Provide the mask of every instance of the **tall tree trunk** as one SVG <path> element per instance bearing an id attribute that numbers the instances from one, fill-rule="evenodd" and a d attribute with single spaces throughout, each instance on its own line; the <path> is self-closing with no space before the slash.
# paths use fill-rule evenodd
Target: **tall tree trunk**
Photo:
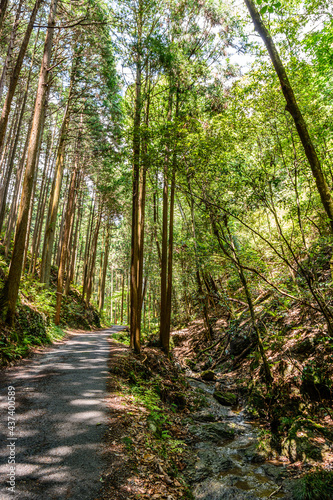
<path id="1" fill-rule="evenodd" d="M 48 85 L 48 79 L 54 29 L 57 0 L 52 0 L 48 22 L 48 27 L 45 40 L 44 51 L 39 79 L 36 98 L 34 115 L 29 142 L 27 161 L 20 205 L 12 255 L 9 272 L 3 291 L 2 298 L 2 302 L 4 303 L 3 314 L 9 324 L 13 324 L 21 277 L 27 228 L 36 162 L 39 136 L 42 125 L 43 108 Z"/>
<path id="2" fill-rule="evenodd" d="M 0 34 L 1 32 L 3 23 L 7 8 L 8 2 L 8 0 L 0 0 Z"/>
<path id="3" fill-rule="evenodd" d="M 92 241 L 91 250 L 92 251 L 88 269 L 87 278 L 87 282 L 86 297 L 85 302 L 86 306 L 88 308 L 92 292 L 95 266 L 97 250 L 98 236 L 101 222 L 102 212 L 102 202 L 100 202 L 100 206 L 95 229 L 94 236 Z"/>
<path id="4" fill-rule="evenodd" d="M 308 131 L 307 125 L 299 107 L 292 87 L 288 78 L 286 71 L 270 34 L 262 20 L 253 0 L 244 0 L 251 16 L 256 30 L 262 38 L 265 44 L 278 77 L 280 81 L 281 86 L 286 102 L 286 107 L 293 119 L 300 139 L 311 168 L 322 203 L 330 222 L 331 229 L 333 232 L 333 201 L 324 175 L 321 166 L 315 147 Z"/>
<path id="5" fill-rule="evenodd" d="M 165 323 L 164 330 L 164 337 L 162 346 L 167 355 L 169 355 L 170 343 L 171 312 L 172 302 L 172 284 L 173 262 L 173 240 L 174 218 L 175 185 L 175 180 L 177 157 L 176 144 L 178 136 L 174 135 L 173 142 L 173 150 L 172 173 L 170 191 L 170 204 L 169 227 L 168 257 L 167 272 L 167 286 L 165 304 L 165 308 L 164 319 Z M 176 100 L 175 119 L 176 121 L 178 119 L 179 105 L 179 93 L 177 88 Z"/>
<path id="6" fill-rule="evenodd" d="M 20 195 L 23 178 L 25 162 L 29 141 L 30 136 L 33 117 L 33 113 L 28 126 L 28 131 L 19 166 L 17 169 L 16 174 L 15 184 L 11 207 L 10 212 L 8 219 L 7 229 L 5 237 L 5 255 L 8 256 L 11 240 L 12 234 L 15 226 L 20 198 Z"/>
<path id="7" fill-rule="evenodd" d="M 51 150 L 50 145 L 51 139 L 49 136 L 46 146 L 45 158 L 39 197 L 37 208 L 36 218 L 32 242 L 31 249 L 31 261 L 29 269 L 29 273 L 34 274 L 38 257 L 42 230 L 45 212 L 46 202 L 47 196 L 49 192 L 50 178 L 52 164 L 50 160 L 50 152 Z"/>
<path id="8" fill-rule="evenodd" d="M 1 191 L 0 200 L 0 235 L 1 233 L 3 224 L 5 216 L 7 195 L 11 180 L 14 163 L 17 147 L 19 140 L 19 136 L 20 128 L 22 123 L 22 119 L 24 112 L 24 100 L 20 109 L 16 116 L 13 117 L 13 124 L 12 128 L 13 136 L 13 142 L 11 147 L 9 151 L 8 164 L 7 168 L 4 168 L 2 181 L 0 185 L 0 193 Z"/>
<path id="9" fill-rule="evenodd" d="M 52 255 L 55 234 L 57 214 L 61 190 L 64 166 L 64 161 L 66 137 L 69 123 L 69 100 L 67 104 L 60 132 L 57 156 L 55 169 L 55 173 L 50 197 L 50 201 L 45 229 L 40 278 L 40 282 L 45 284 L 48 288 L 50 278 Z"/>
<path id="10" fill-rule="evenodd" d="M 161 290 L 160 313 L 160 330 L 159 337 L 161 346 L 164 352 L 168 355 L 169 349 L 169 345 L 166 322 L 167 306 L 167 283 L 168 261 L 168 170 L 170 158 L 170 137 L 168 132 L 165 140 L 167 140 L 166 149 L 166 153 L 164 162 L 164 175 L 163 194 L 162 217 L 162 234 L 161 257 Z M 167 121 L 167 126 L 170 126 L 172 114 L 173 92 L 172 86 L 170 81 L 170 87 L 168 100 Z"/>
<path id="11" fill-rule="evenodd" d="M 20 49 L 9 83 L 7 95 L 4 103 L 0 121 L 0 151 L 2 150 L 4 142 L 7 125 L 12 102 L 20 74 L 23 62 L 29 42 L 31 34 L 38 10 L 43 0 L 36 0 Z M 41 90 L 45 93 L 47 81 L 47 70 L 49 66 L 50 58 L 49 56 L 46 61 L 47 54 L 44 49 L 43 63 L 44 71 L 44 88 L 38 87 L 38 96 L 43 97 L 41 94 Z M 50 27 L 47 32 L 47 37 L 51 40 L 50 51 L 52 46 L 53 28 Z M 51 12 L 54 10 L 53 7 L 57 0 L 53 0 L 51 7 Z M 53 24 L 54 22 L 49 16 L 49 21 L 51 20 Z M 48 26 L 54 26 L 52 25 L 48 22 Z M 47 61 L 47 67 L 44 65 Z M 42 71 L 40 77 L 42 76 Z"/>
<path id="12" fill-rule="evenodd" d="M 0 100 L 1 100 L 7 74 L 9 66 L 10 66 L 11 58 L 16 38 L 18 26 L 19 26 L 21 11 L 23 0 L 20 0 L 17 9 L 15 19 L 11 33 L 10 39 L 7 51 L 7 55 L 3 66 L 2 73 L 0 79 Z M 1 3 L 0 8 L 1 10 Z M 1 18 L 1 13 L 0 16 Z"/>
<path id="13" fill-rule="evenodd" d="M 89 268 L 89 257 L 91 244 L 93 227 L 94 223 L 94 219 L 96 206 L 96 201 L 94 196 L 91 201 L 90 212 L 90 217 L 88 223 L 87 229 L 87 233 L 85 249 L 83 268 L 82 296 L 82 300 L 84 300 L 86 292 L 88 280 Z"/>
<path id="14" fill-rule="evenodd" d="M 140 272 L 139 237 L 139 207 L 140 175 L 141 144 L 140 135 L 141 113 L 142 100 L 141 83 L 142 66 L 141 57 L 142 17 L 142 2 L 140 0 L 139 4 L 138 21 L 138 44 L 136 58 L 136 77 L 135 86 L 136 90 L 135 97 L 135 105 L 133 135 L 133 177 L 132 200 L 132 227 L 131 250 L 131 317 L 130 324 L 131 346 L 138 354 L 141 349 L 140 339 L 141 323 L 141 314 L 140 287 L 139 278 Z"/>
<path id="15" fill-rule="evenodd" d="M 37 148 L 37 153 L 35 159 L 33 187 L 30 205 L 30 210 L 28 220 L 26 240 L 24 257 L 23 264 L 23 269 L 25 269 L 27 259 L 29 243 L 30 236 L 30 232 L 34 207 L 35 194 L 37 185 L 38 169 L 43 135 L 45 122 L 46 114 L 48 103 L 50 87 L 47 85 L 46 91 L 44 99 L 44 103 L 41 109 L 42 109 L 40 120 L 41 123 L 39 132 Z M 46 165 L 43 166 L 46 168 Z"/>
<path id="16" fill-rule="evenodd" d="M 76 179 L 78 172 L 79 162 L 77 153 L 75 163 L 71 178 L 68 197 L 66 210 L 66 214 L 64 226 L 64 232 L 61 251 L 59 267 L 58 272 L 57 285 L 56 308 L 54 321 L 57 326 L 60 322 L 61 305 L 63 292 L 63 285 L 65 268 L 68 257 L 69 250 L 68 246 L 69 238 L 72 222 L 72 216 L 74 208 L 75 201 L 76 183 Z"/>
<path id="17" fill-rule="evenodd" d="M 104 307 L 105 288 L 106 278 L 107 269 L 109 254 L 110 240 L 111 232 L 110 227 L 110 223 L 108 222 L 105 242 L 104 257 L 102 271 L 99 300 L 99 310 L 102 311 Z"/>
<path id="18" fill-rule="evenodd" d="M 123 272 L 122 277 L 122 283 L 121 290 L 122 288 L 121 303 L 121 316 L 120 323 L 123 324 L 124 310 L 124 299 L 125 281 L 125 276 Z"/>
<path id="19" fill-rule="evenodd" d="M 73 281 L 74 276 L 75 264 L 77 252 L 78 236 L 82 220 L 82 204 L 83 206 L 82 197 L 82 191 L 81 193 L 80 200 L 78 204 L 79 208 L 78 209 L 78 213 L 73 241 L 73 245 L 71 258 L 69 268 L 68 274 L 65 286 L 64 293 L 66 296 L 69 294 L 70 286 Z"/>
<path id="20" fill-rule="evenodd" d="M 170 205 L 169 228 L 168 257 L 168 265 L 167 288 L 166 304 L 165 321 L 165 344 L 164 349 L 167 355 L 169 355 L 170 341 L 171 312 L 172 294 L 172 281 L 173 259 L 173 236 L 174 214 L 174 208 L 175 186 L 175 165 L 173 165 L 173 169 L 172 176 L 170 194 Z"/>

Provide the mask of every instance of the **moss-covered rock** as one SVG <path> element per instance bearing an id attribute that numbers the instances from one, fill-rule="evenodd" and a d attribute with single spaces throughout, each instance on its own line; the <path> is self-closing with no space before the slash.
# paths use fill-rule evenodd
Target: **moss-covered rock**
<path id="1" fill-rule="evenodd" d="M 204 423 L 200 425 L 193 425 L 189 427 L 189 431 L 197 436 L 200 440 L 205 441 L 210 441 L 217 442 L 228 439 L 233 439 L 235 436 L 235 434 L 240 434 L 245 431 L 243 427 L 235 423 L 215 422 L 213 423 Z"/>
<path id="2" fill-rule="evenodd" d="M 304 435 L 305 436 L 298 436 L 291 438 L 287 438 L 283 440 L 282 445 L 282 455 L 286 456 L 293 462 L 300 460 L 309 461 L 321 461 L 323 460 L 321 447 L 316 444 L 310 440 L 308 436 Z"/>
<path id="3" fill-rule="evenodd" d="M 201 376 L 202 380 L 209 381 L 217 380 L 216 379 L 216 375 L 214 371 L 210 370 L 206 370 L 201 373 Z"/>
<path id="4" fill-rule="evenodd" d="M 221 405 L 228 406 L 233 406 L 233 405 L 237 404 L 238 399 L 237 395 L 234 394 L 230 392 L 225 392 L 215 391 L 213 395 L 213 396 Z"/>

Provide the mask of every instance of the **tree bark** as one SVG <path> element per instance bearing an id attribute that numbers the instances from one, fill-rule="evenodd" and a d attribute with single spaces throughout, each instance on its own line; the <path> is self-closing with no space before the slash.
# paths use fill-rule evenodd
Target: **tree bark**
<path id="1" fill-rule="evenodd" d="M 281 85 L 282 91 L 286 101 L 286 107 L 293 119 L 300 139 L 311 168 L 312 173 L 315 180 L 318 192 L 330 223 L 331 229 L 333 232 L 333 201 L 315 148 L 311 138 L 304 118 L 298 105 L 294 92 L 287 75 L 286 71 L 270 34 L 262 20 L 253 0 L 244 0 L 253 21 L 256 30 L 263 40 L 265 44 Z"/>
<path id="2" fill-rule="evenodd" d="M 141 76 L 142 72 L 141 65 L 141 47 L 142 25 L 142 2 L 140 1 L 138 16 L 138 45 L 136 57 L 135 106 L 133 132 L 133 175 L 132 198 L 132 226 L 131 249 L 131 308 L 130 323 L 131 345 L 136 353 L 140 353 L 141 347 L 140 341 L 141 321 L 141 316 L 140 285 L 139 280 L 140 270 L 139 239 L 139 202 L 140 180 L 140 169 L 141 147 L 140 133 L 141 113 Z"/>
<path id="3" fill-rule="evenodd" d="M 107 268 L 109 255 L 110 239 L 111 233 L 110 228 L 110 224 L 108 221 L 105 243 L 104 256 L 103 263 L 101 281 L 100 287 L 99 304 L 99 310 L 102 311 L 104 307 L 105 288 L 106 278 Z"/>
<path id="4" fill-rule="evenodd" d="M 86 306 L 88 308 L 92 292 L 94 272 L 95 268 L 96 256 L 97 250 L 98 236 L 101 222 L 102 212 L 102 201 L 100 204 L 98 216 L 95 229 L 94 236 L 92 242 L 92 251 L 88 269 L 87 278 L 87 282 L 86 297 L 85 302 Z"/>
<path id="5" fill-rule="evenodd" d="M 0 34 L 1 32 L 3 23 L 7 8 L 8 2 L 8 0 L 1 0 L 0 3 Z"/>
<path id="6" fill-rule="evenodd" d="M 7 54 L 2 71 L 0 79 L 0 99 L 1 101 L 4 86 L 8 69 L 10 65 L 13 49 L 15 45 L 15 41 L 20 20 L 21 11 L 23 0 L 20 0 L 17 9 L 15 19 L 11 33 L 10 39 L 7 51 Z M 0 8 L 1 10 L 1 3 Z M 1 13 L 0 16 L 1 18 Z"/>
<path id="7" fill-rule="evenodd" d="M 2 114 L 0 120 L 0 151 L 1 151 L 4 143 L 5 135 L 12 102 L 20 74 L 23 62 L 29 42 L 31 34 L 38 10 L 43 0 L 36 0 L 20 49 L 9 83 L 7 95 L 3 107 Z M 43 65 L 47 62 L 47 67 L 44 67 L 45 76 L 43 77 L 47 79 L 47 70 L 49 66 L 50 58 L 46 61 L 46 54 L 44 50 Z M 48 21 L 48 26 L 50 26 L 47 32 L 47 36 L 51 41 L 52 45 L 53 30 L 52 26 Z M 52 1 L 51 11 L 54 4 L 54 0 Z M 41 98 L 40 89 L 40 88 L 38 91 Z M 46 86 L 46 79 L 44 83 Z M 49 18 L 53 22 L 53 19 Z M 50 45 L 50 51 L 52 46 Z"/>
<path id="8" fill-rule="evenodd" d="M 56 309 L 54 321 L 57 326 L 60 322 L 61 305 L 63 292 L 63 286 L 65 267 L 68 256 L 69 249 L 68 246 L 69 236 L 72 223 L 72 216 L 74 208 L 76 187 L 76 179 L 78 172 L 78 158 L 77 156 L 71 178 L 71 182 L 70 184 L 67 204 L 63 238 L 58 272 L 57 287 L 56 305 Z"/>
<path id="9" fill-rule="evenodd" d="M 39 136 L 42 125 L 43 110 L 47 88 L 48 80 L 48 71 L 50 63 L 56 11 L 57 5 L 57 0 L 52 0 L 48 22 L 49 29 L 47 29 L 42 62 L 37 91 L 34 114 L 29 143 L 25 174 L 15 236 L 12 257 L 8 276 L 5 283 L 2 298 L 4 304 L 3 313 L 8 324 L 13 325 L 18 295 L 23 263 L 26 235 L 35 170 Z M 37 0 L 35 6 L 39 5 Z"/>
<path id="10" fill-rule="evenodd" d="M 66 296 L 69 294 L 70 286 L 73 281 L 74 277 L 75 264 L 77 255 L 77 249 L 79 229 L 81 225 L 82 219 L 82 191 L 81 193 L 80 200 L 78 204 L 79 208 L 78 209 L 78 214 L 76 222 L 72 252 L 71 259 L 69 266 L 68 276 L 67 277 L 64 292 Z"/>
<path id="11" fill-rule="evenodd" d="M 57 156 L 53 183 L 50 197 L 50 201 L 45 229 L 40 278 L 40 282 L 45 284 L 47 288 L 49 285 L 51 268 L 52 254 L 55 235 L 56 223 L 59 202 L 61 190 L 64 166 L 64 159 L 66 138 L 69 122 L 69 100 L 67 104 L 60 132 Z"/>

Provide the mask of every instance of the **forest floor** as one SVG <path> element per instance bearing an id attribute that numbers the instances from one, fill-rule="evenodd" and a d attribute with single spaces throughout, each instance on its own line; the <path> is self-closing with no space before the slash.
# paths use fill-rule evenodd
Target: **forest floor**
<path id="1" fill-rule="evenodd" d="M 109 370 L 111 374 L 108 381 L 109 394 L 107 401 L 110 417 L 107 433 L 104 440 L 104 455 L 107 465 L 102 478 L 103 486 L 100 500 L 151 499 L 161 499 L 174 500 L 192 498 L 181 471 L 186 467 L 187 448 L 186 441 L 187 434 L 182 424 L 182 420 L 190 411 L 185 402 L 185 380 L 179 376 L 172 363 L 156 349 L 145 348 L 141 355 L 134 355 L 130 348 L 110 338 L 110 349 Z"/>
<path id="2" fill-rule="evenodd" d="M 228 316 L 221 314 L 219 320 L 214 323 L 214 338 L 207 340 L 203 321 L 198 319 L 182 329 L 171 333 L 174 345 L 173 355 L 183 371 L 197 379 L 206 380 L 219 400 L 227 396 L 232 398 L 233 404 L 244 409 L 260 427 L 258 447 L 267 459 L 283 463 L 294 478 L 301 477 L 310 483 L 313 475 L 321 474 L 324 479 L 329 478 L 327 492 L 320 479 L 314 489 L 319 489 L 319 497 L 313 492 L 313 485 L 303 483 L 304 491 L 298 494 L 297 499 L 333 499 L 333 426 L 332 389 L 333 371 L 332 340 L 326 333 L 320 317 L 295 304 L 288 311 L 265 319 L 267 327 L 263 337 L 266 353 L 273 377 L 272 387 L 267 388 L 263 379 L 262 364 L 253 339 L 249 323 L 246 316 L 230 325 Z"/>
<path id="3" fill-rule="evenodd" d="M 310 362 L 314 365 L 329 366 L 330 346 L 310 340 L 321 329 L 312 322 L 313 331 L 306 323 L 303 330 L 292 328 L 281 344 L 266 350 L 273 368 L 274 386 L 280 389 L 272 397 L 264 388 L 255 348 L 248 349 L 250 331 L 242 325 L 242 336 L 231 330 L 226 316 L 214 324 L 214 339 L 206 340 L 203 322 L 199 320 L 172 334 L 173 360 L 168 360 L 150 341 L 144 346 L 140 355 L 136 355 L 125 345 L 109 337 L 112 332 L 120 340 L 126 340 L 129 334 L 121 327 L 91 332 L 76 331 L 53 347 L 44 349 L 33 357 L 3 371 L 1 389 L 14 385 L 16 393 L 17 478 L 16 487 L 21 499 L 71 498 L 109 500 L 137 500 L 146 498 L 173 500 L 222 498 L 240 500 L 258 498 L 251 493 L 260 487 L 265 488 L 259 498 L 331 499 L 333 470 L 331 402 L 325 396 L 325 386 L 304 386 L 300 368 Z M 302 488 L 313 490 L 312 476 L 322 496 L 293 495 L 288 482 L 302 477 Z M 249 426 L 248 421 L 254 421 L 254 434 Z M 278 421 L 279 427 L 274 429 L 274 417 Z M 295 327 L 299 319 L 294 310 Z"/>

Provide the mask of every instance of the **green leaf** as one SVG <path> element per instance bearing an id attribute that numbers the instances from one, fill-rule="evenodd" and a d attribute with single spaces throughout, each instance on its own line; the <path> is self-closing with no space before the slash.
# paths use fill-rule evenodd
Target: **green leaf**
<path id="1" fill-rule="evenodd" d="M 262 4 L 262 0 L 257 0 L 257 4 L 260 5 Z"/>
<path id="2" fill-rule="evenodd" d="M 263 14 L 265 14 L 268 8 L 268 7 L 266 4 L 264 7 L 260 9 L 260 13 Z"/>
<path id="3" fill-rule="evenodd" d="M 269 6 L 268 9 L 269 13 L 273 13 L 274 11 L 273 7 L 271 6 Z"/>

